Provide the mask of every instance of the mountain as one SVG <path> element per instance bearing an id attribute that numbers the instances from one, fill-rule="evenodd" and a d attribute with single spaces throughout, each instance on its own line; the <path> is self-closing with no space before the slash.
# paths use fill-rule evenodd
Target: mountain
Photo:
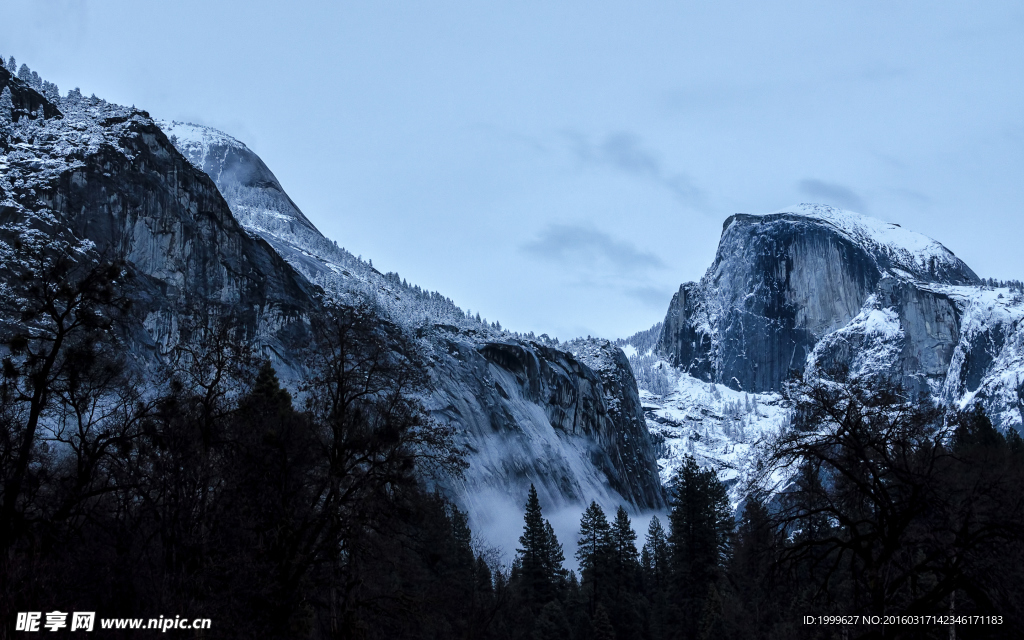
<path id="1" fill-rule="evenodd" d="M 464 478 L 445 481 L 442 488 L 470 510 L 477 528 L 502 527 L 502 511 L 520 505 L 530 483 L 551 508 L 597 500 L 609 506 L 624 502 L 635 510 L 664 508 L 664 488 L 684 454 L 694 454 L 737 488 L 753 462 L 758 439 L 789 424 L 790 408 L 780 392 L 790 376 L 879 376 L 959 409 L 979 402 L 1001 428 L 1021 428 L 1024 411 L 1024 303 L 1020 289 L 984 282 L 940 243 L 896 225 L 822 205 L 801 205 L 763 215 L 737 214 L 726 220 L 715 260 L 702 280 L 681 285 L 661 323 L 626 340 L 557 340 L 513 333 L 466 312 L 440 293 L 423 290 L 394 273 L 383 273 L 322 235 L 296 205 L 266 164 L 242 142 L 206 126 L 153 120 L 146 112 L 71 92 L 65 98 L 37 77 L 18 78 L 0 67 L 0 250 L 7 261 L 18 258 L 18 237 L 41 235 L 126 264 L 135 282 L 135 324 L 125 337 L 125 347 L 140 367 L 160 367 L 171 347 L 187 339 L 198 318 L 237 317 L 244 337 L 293 384 L 303 375 L 311 318 L 327 300 L 367 302 L 381 318 L 399 326 L 422 351 L 431 385 L 421 399 L 435 420 L 455 426 L 470 465 Z"/>
<path id="2" fill-rule="evenodd" d="M 983 283 L 967 265 L 936 241 L 893 224 L 823 205 L 804 204 L 763 215 L 737 214 L 726 219 L 715 260 L 701 281 L 683 284 L 673 298 L 656 339 L 644 332 L 619 343 L 636 351 L 631 359 L 645 388 L 643 395 L 650 428 L 655 435 L 664 480 L 683 453 L 692 452 L 721 469 L 726 480 L 742 477 L 751 445 L 759 437 L 788 424 L 787 409 L 779 392 L 789 377 L 878 377 L 900 385 L 913 394 L 924 393 L 953 408 L 965 409 L 979 402 L 999 427 L 1021 429 L 1024 416 L 1024 296 L 1019 285 L 999 287 Z"/>
<path id="3" fill-rule="evenodd" d="M 701 282 L 684 284 L 670 303 L 660 347 L 674 365 L 695 376 L 747 391 L 776 391 L 792 371 L 801 372 L 807 359 L 821 339 L 849 324 L 861 311 L 870 296 L 888 295 L 879 286 L 883 281 L 910 297 L 906 305 L 927 305 L 926 313 L 939 314 L 926 327 L 921 319 L 907 320 L 907 352 L 901 366 L 906 381 L 919 391 L 927 388 L 926 380 L 943 375 L 953 348 L 949 302 L 925 288 L 925 284 L 969 285 L 979 283 L 973 272 L 943 246 L 921 235 L 829 207 L 810 205 L 760 216 L 737 214 L 726 220 L 715 261 Z M 929 357 L 936 346 L 950 351 Z"/>
<path id="4" fill-rule="evenodd" d="M 665 504 L 651 441 L 629 363 L 619 349 L 608 341 L 591 340 L 566 343 L 511 333 L 459 309 L 448 297 L 411 285 L 394 273 L 383 274 L 322 236 L 289 197 L 268 167 L 241 142 L 214 130 L 187 124 L 155 122 L 146 112 L 71 92 L 64 97 L 0 69 L 0 249 L 7 260 L 19 259 L 20 237 L 42 237 L 108 260 L 122 260 L 132 277 L 134 322 L 124 337 L 125 350 L 140 368 L 159 370 L 173 346 L 188 338 L 194 326 L 218 317 L 237 317 L 242 335 L 295 388 L 305 368 L 302 354 L 310 339 L 310 319 L 328 299 L 368 303 L 382 319 L 396 323 L 422 350 L 432 388 L 421 398 L 435 420 L 454 426 L 470 462 L 465 477 L 444 482 L 442 488 L 469 510 L 477 531 L 504 526 L 503 513 L 511 504 L 518 511 L 532 483 L 549 508 L 575 506 L 596 499 L 611 507 L 623 503 L 634 511 L 662 508 Z"/>
<path id="5" fill-rule="evenodd" d="M 470 451 L 467 476 L 450 490 L 475 515 L 475 521 L 498 520 L 507 503 L 518 505 L 532 482 L 545 502 L 555 508 L 596 499 L 607 504 L 627 503 L 644 510 L 664 506 L 653 449 L 629 363 L 617 347 L 606 341 L 579 341 L 558 345 L 546 339 L 517 336 L 469 316 L 444 296 L 411 286 L 396 274 L 384 274 L 322 236 L 301 212 L 263 161 L 240 141 L 208 127 L 172 121 L 159 122 L 173 144 L 195 166 L 213 178 L 239 222 L 253 235 L 264 239 L 299 272 L 332 295 L 367 297 L 391 320 L 415 333 L 430 359 L 433 390 L 425 400 L 435 418 L 458 426 L 462 444 Z"/>

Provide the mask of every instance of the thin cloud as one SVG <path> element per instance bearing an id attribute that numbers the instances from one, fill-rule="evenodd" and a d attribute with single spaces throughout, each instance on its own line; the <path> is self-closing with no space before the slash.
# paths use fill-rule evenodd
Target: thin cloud
<path id="1" fill-rule="evenodd" d="M 625 295 L 636 300 L 645 306 L 657 308 L 667 308 L 671 299 L 673 294 L 673 290 L 669 288 L 661 288 L 650 286 L 638 286 L 627 288 L 623 291 Z"/>
<path id="2" fill-rule="evenodd" d="M 649 180 L 672 192 L 682 203 L 696 207 L 702 205 L 704 200 L 704 193 L 693 184 L 692 180 L 684 173 L 669 171 L 658 155 L 645 147 L 639 137 L 629 132 L 617 132 L 609 135 L 601 142 L 595 145 L 579 133 L 569 132 L 565 134 L 575 155 L 584 163 L 606 166 L 635 177 Z"/>
<path id="3" fill-rule="evenodd" d="M 651 252 L 640 249 L 628 242 L 616 239 L 592 226 L 575 224 L 551 224 L 541 231 L 535 239 L 522 245 L 521 249 L 526 253 L 540 258 L 576 267 L 594 268 L 603 265 L 610 266 L 620 271 L 634 273 L 655 269 L 663 269 L 666 265 L 660 258 Z"/>
<path id="4" fill-rule="evenodd" d="M 894 195 L 919 206 L 923 206 L 932 204 L 933 200 L 927 195 L 917 191 L 905 188 L 893 188 L 888 191 Z"/>
<path id="5" fill-rule="evenodd" d="M 845 186 L 833 183 L 828 183 L 815 179 L 808 178 L 799 182 L 799 191 L 807 196 L 841 208 L 851 210 L 866 214 L 867 210 L 864 200 L 852 190 Z"/>
<path id="6" fill-rule="evenodd" d="M 612 165 L 624 171 L 637 175 L 645 175 L 657 178 L 662 175 L 662 166 L 660 160 L 651 153 L 642 147 L 638 138 L 631 134 L 620 132 L 608 136 L 599 148 L 600 154 Z"/>

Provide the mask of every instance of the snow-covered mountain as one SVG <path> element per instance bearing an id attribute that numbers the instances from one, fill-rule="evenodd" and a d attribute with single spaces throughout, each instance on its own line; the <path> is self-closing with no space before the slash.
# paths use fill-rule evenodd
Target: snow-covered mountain
<path id="1" fill-rule="evenodd" d="M 659 464 L 667 481 L 681 454 L 689 452 L 720 470 L 725 481 L 743 475 L 748 442 L 785 426 L 788 412 L 778 391 L 791 375 L 880 377 L 959 409 L 980 403 L 999 427 L 1021 429 L 1024 416 L 1024 296 L 1019 285 L 998 288 L 982 282 L 966 265 L 938 242 L 890 223 L 822 205 L 804 204 L 765 215 L 736 214 L 725 221 L 716 259 L 700 282 L 684 283 L 673 298 L 662 326 L 618 342 L 628 349 L 642 387 L 649 426 L 660 443 Z"/>
<path id="2" fill-rule="evenodd" d="M 21 80 L 0 67 L 0 250 L 13 260 L 18 234 L 44 234 L 126 261 L 136 278 L 138 325 L 126 338 L 136 359 L 154 364 L 190 330 L 182 309 L 202 309 L 211 316 L 236 314 L 248 339 L 287 376 L 301 374 L 300 350 L 308 342 L 310 317 L 327 297 L 366 301 L 420 344 L 433 385 L 423 401 L 436 419 L 456 426 L 471 463 L 465 478 L 445 487 L 468 508 L 479 530 L 500 526 L 505 505 L 519 506 L 531 482 L 552 509 L 596 499 L 610 507 L 622 502 L 638 510 L 664 507 L 663 488 L 686 453 L 719 470 L 723 479 L 736 489 L 749 471 L 757 441 L 788 425 L 790 410 L 779 390 L 791 374 L 880 376 L 960 409 L 980 402 L 1001 428 L 1021 428 L 1024 411 L 1024 299 L 1020 287 L 997 287 L 983 281 L 940 243 L 895 225 L 821 205 L 802 205 L 763 215 L 737 214 L 726 220 L 715 260 L 702 280 L 681 285 L 662 323 L 621 341 L 578 340 L 567 343 L 512 333 L 464 311 L 444 295 L 419 288 L 394 273 L 382 273 L 323 236 L 293 202 L 269 168 L 241 142 L 214 129 L 178 122 L 154 122 L 145 112 L 70 93 L 62 98 L 51 84 Z"/>
<path id="3" fill-rule="evenodd" d="M 164 122 L 170 136 L 144 112 L 72 93 L 42 95 L 41 89 L 0 68 L 0 251 L 5 259 L 16 259 L 21 237 L 50 238 L 126 262 L 134 280 L 136 322 L 125 337 L 125 347 L 141 366 L 156 367 L 171 346 L 188 337 L 191 310 L 199 310 L 207 318 L 236 315 L 246 338 L 278 367 L 284 381 L 301 374 L 303 349 L 309 344 L 309 320 L 327 296 L 366 301 L 383 317 L 398 324 L 422 349 L 433 386 L 423 400 L 435 419 L 454 425 L 471 464 L 464 479 L 449 481 L 445 488 L 470 511 L 477 532 L 504 525 L 502 509 L 519 508 L 532 482 L 547 506 L 555 509 L 596 499 L 611 507 L 623 503 L 635 511 L 665 506 L 652 444 L 628 361 L 618 348 L 605 340 L 564 343 L 513 334 L 464 311 L 440 293 L 425 291 L 392 273 L 383 274 L 322 236 L 291 200 L 267 166 L 242 143 L 212 129 Z"/>
<path id="4" fill-rule="evenodd" d="M 451 489 L 470 510 L 476 523 L 499 518 L 507 503 L 518 505 L 531 482 L 553 509 L 596 499 L 608 505 L 624 503 L 639 509 L 658 508 L 664 504 L 652 446 L 628 363 L 617 347 L 606 341 L 576 341 L 564 344 L 513 334 L 466 313 L 441 294 L 423 291 L 393 273 L 383 274 L 320 234 L 283 190 L 279 182 L 258 156 L 241 142 L 209 127 L 177 122 L 159 122 L 171 141 L 190 162 L 213 178 L 240 223 L 251 234 L 265 240 L 301 274 L 331 295 L 369 299 L 391 320 L 415 333 L 429 356 L 434 387 L 426 402 L 435 418 L 459 426 L 460 439 L 470 452 L 467 476 Z"/>

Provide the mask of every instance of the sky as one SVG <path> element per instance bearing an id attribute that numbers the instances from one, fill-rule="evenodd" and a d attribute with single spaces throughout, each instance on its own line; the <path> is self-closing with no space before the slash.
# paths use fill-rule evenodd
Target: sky
<path id="1" fill-rule="evenodd" d="M 984 278 L 1024 279 L 1024 4 L 1019 2 L 797 1 L 772 2 L 437 1 L 291 2 L 180 0 L 171 4 L 116 0 L 1 0 L 0 53 L 26 63 L 44 79 L 166 118 L 213 126 L 243 141 L 261 156 L 311 222 L 349 251 L 515 331 L 558 336 L 624 337 L 662 320 L 672 295 L 683 282 L 699 279 L 713 261 L 723 221 L 734 212 L 768 212 L 801 202 L 825 202 L 893 222 L 940 240 Z"/>

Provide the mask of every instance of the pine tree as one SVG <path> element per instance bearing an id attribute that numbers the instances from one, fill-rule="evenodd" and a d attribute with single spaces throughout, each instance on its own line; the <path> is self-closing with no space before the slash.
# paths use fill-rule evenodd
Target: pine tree
<path id="1" fill-rule="evenodd" d="M 564 553 L 562 545 L 559 542 L 552 526 L 549 521 L 545 520 L 545 531 L 546 547 L 544 556 L 545 568 L 547 574 L 551 579 L 551 583 L 555 589 L 556 593 L 563 589 L 568 573 L 564 566 Z"/>
<path id="2" fill-rule="evenodd" d="M 593 500 L 581 518 L 577 552 L 576 556 L 581 570 L 582 586 L 588 600 L 590 613 L 594 615 L 596 605 L 607 588 L 606 583 L 609 577 L 609 562 L 612 551 L 612 539 L 611 528 L 603 511 L 604 510 Z"/>
<path id="3" fill-rule="evenodd" d="M 708 588 L 708 592 L 703 604 L 698 635 L 699 640 L 715 640 L 724 637 L 723 606 L 721 595 L 715 583 L 711 583 Z"/>
<path id="4" fill-rule="evenodd" d="M 609 553 L 611 546 L 611 529 L 603 510 L 596 502 L 592 501 L 581 518 L 578 545 L 576 557 L 580 564 L 580 568 L 586 581 L 588 573 L 592 572 L 600 557 Z"/>
<path id="5" fill-rule="evenodd" d="M 726 599 L 732 628 L 744 637 L 754 638 L 767 637 L 767 631 L 773 622 L 772 611 L 773 594 L 769 581 L 773 564 L 777 560 L 774 530 L 770 516 L 762 496 L 754 494 L 745 499 L 729 569 L 730 599 Z"/>
<path id="6" fill-rule="evenodd" d="M 670 571 L 670 552 L 666 533 L 658 517 L 653 516 L 649 525 L 644 544 L 641 561 L 644 593 L 651 605 L 649 624 L 653 638 L 666 637 L 663 631 L 667 626 L 668 612 L 668 591 Z"/>
<path id="7" fill-rule="evenodd" d="M 593 634 L 592 638 L 595 640 L 616 640 L 616 633 L 608 613 L 604 606 L 599 604 L 597 607 L 592 624 L 593 628 Z"/>
<path id="8" fill-rule="evenodd" d="M 562 565 L 564 558 L 562 549 L 549 522 L 544 519 L 535 487 L 531 484 L 524 517 L 524 531 L 519 540 L 521 548 L 517 549 L 517 560 L 520 566 L 518 571 L 524 596 L 534 611 L 538 611 L 545 605 L 555 600 L 560 586 L 565 578 L 565 571 Z"/>
<path id="9" fill-rule="evenodd" d="M 611 581 L 612 592 L 608 606 L 617 637 L 626 638 L 639 637 L 642 632 L 643 624 L 639 606 L 640 602 L 639 595 L 640 578 L 638 553 L 636 547 L 636 533 L 632 528 L 628 512 L 620 504 L 611 528 Z"/>
<path id="10" fill-rule="evenodd" d="M 687 456 L 675 480 L 674 497 L 670 519 L 671 531 L 669 542 L 671 552 L 673 600 L 680 606 L 676 612 L 683 638 L 696 638 L 709 587 L 719 579 L 727 557 L 729 539 L 733 528 L 733 521 L 726 492 L 713 469 L 701 469 L 693 457 Z"/>
<path id="11" fill-rule="evenodd" d="M 474 588 L 478 601 L 483 605 L 487 605 L 493 597 L 494 590 L 492 574 L 491 570 L 487 563 L 482 556 L 478 556 L 475 562 L 475 571 Z"/>
<path id="12" fill-rule="evenodd" d="M 472 533 L 468 523 L 468 514 L 453 506 L 451 506 L 451 517 L 453 536 L 456 546 L 456 563 L 458 570 L 470 574 L 474 571 L 475 560 L 472 548 Z"/>
<path id="13" fill-rule="evenodd" d="M 7 133 L 9 126 L 13 121 L 13 114 L 14 108 L 11 91 L 6 85 L 0 93 L 0 134 Z"/>
<path id="14" fill-rule="evenodd" d="M 638 552 L 636 548 L 636 533 L 632 528 L 628 513 L 621 504 L 617 510 L 615 519 L 611 532 L 613 560 L 617 576 L 618 586 L 623 587 L 627 581 L 631 582 L 636 575 L 639 565 Z"/>
<path id="15" fill-rule="evenodd" d="M 651 561 L 650 565 L 644 565 L 651 567 L 652 571 L 661 573 L 663 575 L 668 569 L 668 555 L 667 536 L 658 516 L 653 516 L 649 524 L 648 530 L 646 535 L 644 549 L 647 553 Z"/>
<path id="16" fill-rule="evenodd" d="M 532 640 L 564 640 L 570 637 L 570 627 L 563 608 L 556 600 L 545 604 L 535 622 L 532 636 Z"/>

